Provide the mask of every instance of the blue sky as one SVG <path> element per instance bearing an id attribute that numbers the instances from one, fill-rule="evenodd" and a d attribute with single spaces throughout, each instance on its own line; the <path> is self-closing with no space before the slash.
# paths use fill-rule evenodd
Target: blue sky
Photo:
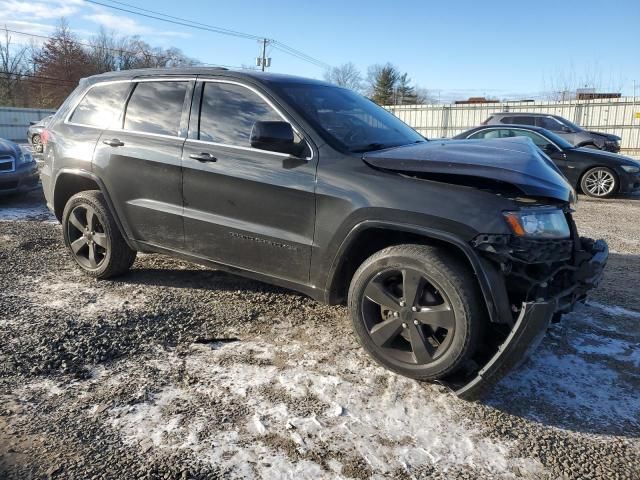
<path id="1" fill-rule="evenodd" d="M 352 61 L 365 73 L 368 65 L 390 61 L 408 74 L 415 82 L 443 100 L 483 95 L 505 98 L 535 97 L 562 85 L 594 82 L 606 89 L 621 89 L 626 94 L 633 95 L 633 80 L 640 96 L 640 0 L 601 1 L 597 0 L 520 2 L 491 0 L 437 2 L 408 0 L 401 2 L 326 0 L 307 2 L 288 0 L 253 1 L 243 0 L 221 1 L 121 0 L 136 6 L 221 27 L 276 39 L 331 65 Z M 232 65 L 252 65 L 259 50 L 258 42 L 168 24 L 76 0 L 0 0 L 0 26 L 40 34 L 49 34 L 59 17 L 66 16 L 73 30 L 84 40 L 103 26 L 122 35 L 138 34 L 152 45 L 175 46 L 202 62 Z M 323 69 L 276 50 L 271 50 L 272 71 L 315 77 L 322 77 Z"/>

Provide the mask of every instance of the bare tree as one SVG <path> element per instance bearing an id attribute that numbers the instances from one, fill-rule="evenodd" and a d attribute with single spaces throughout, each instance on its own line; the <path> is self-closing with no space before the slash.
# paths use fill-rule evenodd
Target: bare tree
<path id="1" fill-rule="evenodd" d="M 65 20 L 61 19 L 56 31 L 43 45 L 41 49 L 35 52 L 33 60 L 35 67 L 35 77 L 29 81 L 36 85 L 32 92 L 38 92 L 42 95 L 37 99 L 39 106 L 49 108 L 57 108 L 71 92 L 81 79 L 97 72 L 89 56 L 71 32 Z M 46 89 L 39 88 L 40 85 L 47 85 Z"/>
<path id="2" fill-rule="evenodd" d="M 362 76 L 356 65 L 351 62 L 349 62 L 342 65 L 329 69 L 323 74 L 326 81 L 330 82 L 343 87 L 348 88 L 362 94 L 364 89 Z"/>
<path id="3" fill-rule="evenodd" d="M 545 98 L 552 101 L 561 101 L 572 100 L 576 98 L 577 89 L 593 89 L 601 92 L 604 90 L 611 92 L 618 92 L 622 89 L 623 83 L 620 79 L 615 80 L 612 75 L 606 83 L 603 77 L 603 70 L 596 62 L 592 65 L 586 66 L 578 73 L 573 65 L 563 70 L 556 72 L 548 77 L 543 78 L 543 89 Z"/>
<path id="4" fill-rule="evenodd" d="M 24 103 L 24 75 L 28 72 L 27 59 L 27 46 L 17 48 L 12 46 L 12 40 L 6 28 L 0 42 L 0 105 L 19 106 Z"/>

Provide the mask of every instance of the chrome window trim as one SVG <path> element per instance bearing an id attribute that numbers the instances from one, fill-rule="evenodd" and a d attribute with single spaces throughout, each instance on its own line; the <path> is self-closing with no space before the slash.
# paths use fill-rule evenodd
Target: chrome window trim
<path id="1" fill-rule="evenodd" d="M 263 153 L 283 158 L 294 158 L 304 160 L 309 160 L 314 157 L 299 158 L 301 157 L 294 157 L 293 155 L 280 152 L 276 152 L 267 150 L 259 149 L 252 147 L 241 146 L 207 141 L 194 139 L 187 139 L 187 143 L 191 142 L 192 143 L 215 146 L 216 147 L 223 147 L 258 153 Z"/>
<path id="2" fill-rule="evenodd" d="M 180 140 L 184 141 L 187 138 L 177 135 L 160 134 L 156 133 L 148 132 L 134 130 L 130 130 L 122 128 L 107 128 L 102 130 L 106 131 L 127 134 L 142 135 L 168 139 Z"/>
<path id="3" fill-rule="evenodd" d="M 0 156 L 0 163 L 7 163 L 11 162 L 12 166 L 12 168 L 8 170 L 0 170 L 0 175 L 8 173 L 12 173 L 16 171 L 17 163 L 17 159 L 10 155 L 3 155 L 5 156 Z"/>
<path id="4" fill-rule="evenodd" d="M 465 137 L 465 139 L 471 139 L 472 136 L 478 133 L 491 130 L 498 130 L 502 129 L 511 130 L 526 131 L 537 135 L 545 139 L 549 143 L 553 145 L 560 151 L 564 151 L 556 144 L 545 136 L 538 132 L 532 131 L 525 128 L 511 127 L 499 126 L 497 127 L 488 127 L 480 129 Z M 484 138 L 477 140 L 483 140 Z"/>
<path id="5" fill-rule="evenodd" d="M 237 81 L 222 79 L 199 78 L 202 83 L 210 82 L 213 83 L 223 83 L 235 85 L 245 88 L 253 92 L 268 104 L 283 120 L 291 125 L 294 132 L 304 140 L 310 152 L 310 156 L 303 158 L 303 160 L 311 161 L 314 157 L 314 151 L 310 143 L 307 139 L 298 129 L 293 121 L 289 118 L 269 99 L 261 92 L 254 87 Z M 228 147 L 257 152 L 265 152 L 271 154 L 276 154 L 279 156 L 297 158 L 291 155 L 278 152 L 274 152 L 255 148 L 237 145 L 206 141 L 198 139 L 189 139 L 195 141 L 210 144 L 216 146 Z M 198 111 L 201 116 L 201 106 Z M 198 130 L 198 136 L 200 133 Z"/>
<path id="6" fill-rule="evenodd" d="M 121 83 L 132 83 L 156 81 L 195 81 L 196 77 L 170 77 L 160 76 L 158 77 L 153 77 L 136 79 L 136 78 L 117 80 L 113 80 L 101 82 L 97 82 L 90 86 L 85 92 L 72 106 L 63 123 L 66 125 L 77 126 L 99 130 L 111 130 L 108 126 L 103 128 L 98 126 L 84 124 L 73 122 L 70 119 L 80 103 L 93 88 L 100 86 Z M 145 132 L 138 132 L 130 130 L 119 129 L 123 131 L 138 133 L 147 133 Z M 160 134 L 152 134 L 156 136 Z M 184 137 L 176 137 L 179 138 L 186 138 Z"/>

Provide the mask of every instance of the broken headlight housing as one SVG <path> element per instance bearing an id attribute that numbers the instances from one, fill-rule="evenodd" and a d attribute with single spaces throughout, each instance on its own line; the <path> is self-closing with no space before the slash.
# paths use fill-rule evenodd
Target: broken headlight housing
<path id="1" fill-rule="evenodd" d="M 509 226 L 514 234 L 519 237 L 534 238 L 548 238 L 557 239 L 570 237 L 570 229 L 564 211 L 560 209 L 536 209 L 532 208 L 515 211 L 504 212 L 505 218 Z"/>

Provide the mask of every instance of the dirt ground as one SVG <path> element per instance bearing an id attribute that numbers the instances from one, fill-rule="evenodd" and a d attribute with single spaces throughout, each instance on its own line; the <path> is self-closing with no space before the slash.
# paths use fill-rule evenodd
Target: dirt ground
<path id="1" fill-rule="evenodd" d="M 346 478 L 512 478 L 545 479 L 568 478 L 639 479 L 640 472 L 640 198 L 591 200 L 581 196 L 575 217 L 582 234 L 607 239 L 612 252 L 605 280 L 587 303 L 552 327 L 532 359 L 500 382 L 482 402 L 467 403 L 434 385 L 411 381 L 376 366 L 358 346 L 351 332 L 345 308 L 324 306 L 299 294 L 156 255 L 139 255 L 130 274 L 113 281 L 92 281 L 76 270 L 63 247 L 60 228 L 44 207 L 39 194 L 0 200 L 0 479 L 55 478 L 73 479 Z"/>

